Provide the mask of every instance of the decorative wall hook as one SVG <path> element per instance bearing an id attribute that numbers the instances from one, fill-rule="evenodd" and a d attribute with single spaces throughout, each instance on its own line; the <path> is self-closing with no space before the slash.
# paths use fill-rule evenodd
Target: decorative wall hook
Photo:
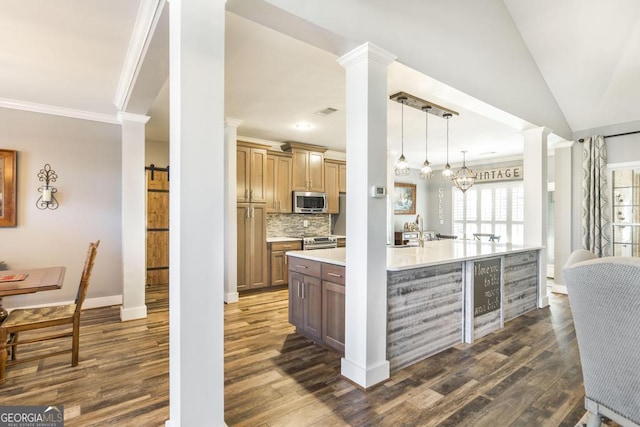
<path id="1" fill-rule="evenodd" d="M 44 184 L 37 189 L 41 194 L 41 195 L 36 202 L 36 207 L 41 210 L 48 209 L 54 210 L 58 208 L 58 202 L 53 194 L 57 193 L 57 189 L 50 184 L 56 181 L 58 177 L 54 169 L 52 171 L 50 164 L 45 164 L 43 169 L 41 169 L 37 176 L 40 182 L 44 182 Z"/>

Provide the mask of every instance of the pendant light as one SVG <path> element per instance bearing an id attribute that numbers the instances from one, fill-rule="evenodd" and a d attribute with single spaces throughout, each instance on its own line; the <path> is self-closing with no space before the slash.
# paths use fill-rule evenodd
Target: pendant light
<path id="1" fill-rule="evenodd" d="M 422 108 L 425 113 L 425 161 L 419 175 L 421 179 L 428 179 L 432 177 L 433 170 L 428 160 L 427 152 L 428 142 L 428 121 L 429 111 L 432 107 L 430 105 Z"/>
<path id="2" fill-rule="evenodd" d="M 475 182 L 475 175 L 472 170 L 468 169 L 466 166 L 466 157 L 465 155 L 466 151 L 462 151 L 463 157 L 463 166 L 457 173 L 453 180 L 457 188 L 459 189 L 464 193 L 468 189 L 472 187 Z"/>
<path id="3" fill-rule="evenodd" d="M 444 179 L 452 179 L 453 175 L 453 171 L 450 166 L 448 158 L 449 144 L 449 120 L 452 115 L 451 113 L 444 113 L 443 116 L 446 120 L 447 125 L 446 142 L 447 146 L 446 157 L 447 160 L 446 165 L 442 172 L 442 175 Z"/>
<path id="4" fill-rule="evenodd" d="M 401 110 L 401 155 L 395 165 L 395 175 L 403 176 L 410 174 L 410 170 L 409 165 L 405 157 L 403 152 L 404 122 L 404 106 L 407 101 L 407 97 L 399 97 L 398 100 L 402 105 Z"/>

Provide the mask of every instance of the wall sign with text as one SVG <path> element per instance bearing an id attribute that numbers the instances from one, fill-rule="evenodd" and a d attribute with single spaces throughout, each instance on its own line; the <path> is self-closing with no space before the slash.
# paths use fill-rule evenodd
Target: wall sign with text
<path id="1" fill-rule="evenodd" d="M 524 175 L 523 164 L 518 165 L 496 168 L 474 170 L 476 178 L 476 183 L 481 183 L 499 181 L 522 180 Z"/>
<path id="2" fill-rule="evenodd" d="M 473 280 L 474 298 L 474 318 L 500 309 L 501 305 L 501 258 L 492 259 L 479 261 L 474 262 L 474 276 Z"/>

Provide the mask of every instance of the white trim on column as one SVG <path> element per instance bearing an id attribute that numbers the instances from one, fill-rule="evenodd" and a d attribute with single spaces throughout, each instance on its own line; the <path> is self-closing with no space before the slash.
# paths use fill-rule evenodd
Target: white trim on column
<path id="1" fill-rule="evenodd" d="M 158 21 L 164 8 L 165 0 L 143 0 L 140 5 L 133 32 L 129 45 L 114 99 L 114 105 L 120 110 L 125 110 L 130 99 L 131 94 L 135 86 L 138 75 Z"/>
<path id="2" fill-rule="evenodd" d="M 117 118 L 120 124 L 121 123 L 125 121 L 129 121 L 142 123 L 146 123 L 149 121 L 150 117 L 148 116 L 121 111 L 117 113 Z"/>
<path id="3" fill-rule="evenodd" d="M 243 120 L 229 117 L 225 117 L 224 145 L 225 167 L 225 191 L 224 195 L 225 211 L 225 222 L 224 243 L 225 247 L 224 262 L 224 303 L 237 303 L 239 300 L 239 294 L 237 290 L 237 224 L 236 211 L 237 207 L 236 190 L 237 184 L 236 180 L 237 158 L 237 128 L 242 124 Z"/>
<path id="4" fill-rule="evenodd" d="M 5 98 L 0 98 L 0 108 L 5 108 L 32 112 L 65 117 L 114 124 L 119 124 L 118 118 L 114 115 L 74 109 L 46 104 L 41 104 Z"/>

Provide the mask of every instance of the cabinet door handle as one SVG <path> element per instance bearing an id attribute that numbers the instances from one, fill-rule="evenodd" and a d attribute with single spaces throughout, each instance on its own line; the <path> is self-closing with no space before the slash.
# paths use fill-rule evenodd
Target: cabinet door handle
<path id="1" fill-rule="evenodd" d="M 285 254 L 284 256 L 284 264 L 287 265 L 288 263 L 288 258 Z"/>
<path id="2" fill-rule="evenodd" d="M 305 299 L 305 287 L 306 285 L 303 281 L 302 283 L 302 299 Z"/>
<path id="3" fill-rule="evenodd" d="M 307 269 L 309 267 L 302 265 L 296 264 L 295 267 L 303 269 Z"/>
<path id="4" fill-rule="evenodd" d="M 329 272 L 327 273 L 329 276 L 336 277 L 342 277 L 342 275 L 334 273 Z"/>
<path id="5" fill-rule="evenodd" d="M 245 218 L 249 219 L 250 217 L 250 208 L 247 208 L 246 214 Z"/>

